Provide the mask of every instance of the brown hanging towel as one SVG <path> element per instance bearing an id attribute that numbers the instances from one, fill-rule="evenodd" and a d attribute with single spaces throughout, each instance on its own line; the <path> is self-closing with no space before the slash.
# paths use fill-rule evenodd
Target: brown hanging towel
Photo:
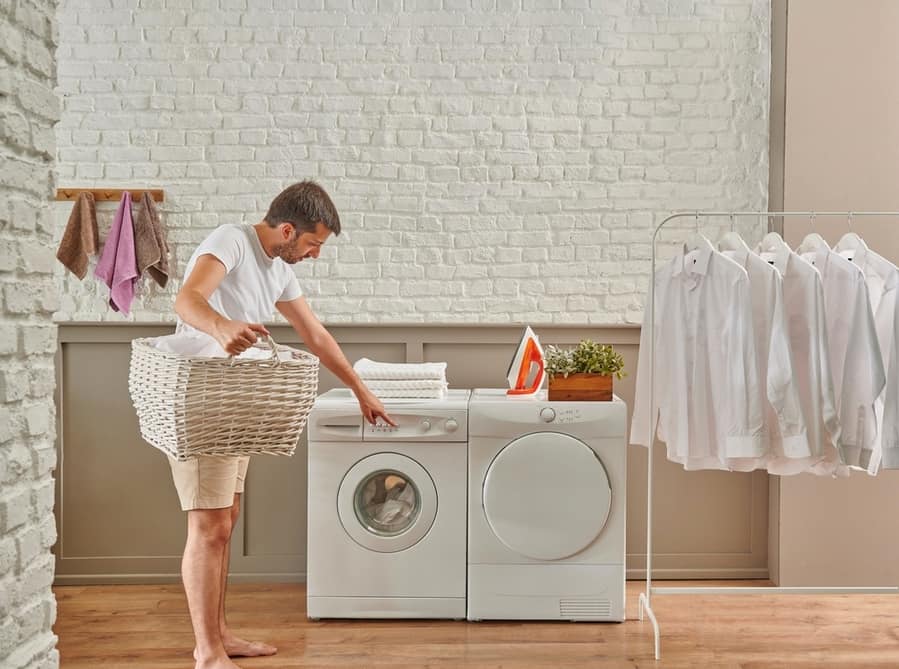
<path id="1" fill-rule="evenodd" d="M 168 249 L 166 239 L 154 201 L 148 193 L 144 192 L 138 203 L 134 218 L 135 247 L 138 271 L 142 275 L 146 270 L 160 287 L 165 287 L 169 277 Z"/>
<path id="2" fill-rule="evenodd" d="M 99 239 L 94 196 L 89 192 L 83 192 L 78 195 L 70 215 L 56 254 L 59 261 L 81 280 L 87 274 L 88 256 L 96 254 L 99 248 Z"/>

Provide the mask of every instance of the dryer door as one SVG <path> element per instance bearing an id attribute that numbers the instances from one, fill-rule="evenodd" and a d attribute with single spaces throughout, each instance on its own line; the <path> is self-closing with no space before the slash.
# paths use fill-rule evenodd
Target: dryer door
<path id="1" fill-rule="evenodd" d="M 436 488 L 430 476 L 420 464 L 408 457 L 394 453 L 377 453 L 357 462 L 346 474 L 339 487 L 337 500 L 339 517 L 345 530 L 352 539 L 365 548 L 380 552 L 397 552 L 415 545 L 430 529 L 436 517 L 438 500 Z"/>
<path id="2" fill-rule="evenodd" d="M 569 435 L 549 432 L 528 434 L 511 442 L 498 453 L 489 467 L 484 482 L 482 502 L 488 523 L 499 540 L 516 553 L 533 559 L 546 560 L 559 560 L 575 555 L 593 543 L 604 528 L 610 512 L 612 493 L 607 472 L 595 452 L 583 442 Z"/>

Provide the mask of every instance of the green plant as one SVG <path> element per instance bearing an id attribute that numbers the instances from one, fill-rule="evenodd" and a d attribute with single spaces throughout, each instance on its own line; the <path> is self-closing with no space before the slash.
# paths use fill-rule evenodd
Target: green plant
<path id="1" fill-rule="evenodd" d="M 623 371 L 624 363 L 622 356 L 610 345 L 598 344 L 588 339 L 579 341 L 577 346 L 571 349 L 564 349 L 548 344 L 544 353 L 545 372 L 551 377 L 561 375 L 567 378 L 569 374 L 578 373 L 590 373 L 608 376 L 614 376 L 619 379 L 623 378 L 627 374 Z"/>

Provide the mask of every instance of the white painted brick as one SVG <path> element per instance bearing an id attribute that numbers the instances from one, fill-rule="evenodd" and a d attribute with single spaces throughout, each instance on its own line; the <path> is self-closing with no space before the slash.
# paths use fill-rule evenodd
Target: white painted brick
<path id="1" fill-rule="evenodd" d="M 599 316 L 617 322 L 630 319 L 642 299 L 646 241 L 616 238 L 602 255 L 611 230 L 649 230 L 639 218 L 615 216 L 615 209 L 664 212 L 682 199 L 725 207 L 735 200 L 760 205 L 766 177 L 765 150 L 767 17 L 747 12 L 753 0 L 716 0 L 701 7 L 685 0 L 656 3 L 603 2 L 600 12 L 577 0 L 527 0 L 528 4 L 461 0 L 277 1 L 263 17 L 243 2 L 201 3 L 179 0 L 171 16 L 130 17 L 116 26 L 96 26 L 79 14 L 62 32 L 60 86 L 69 101 L 63 115 L 59 173 L 95 182 L 109 177 L 95 168 L 100 160 L 140 179 L 187 180 L 172 201 L 203 203 L 204 210 L 167 220 L 181 241 L 174 253 L 183 260 L 211 226 L 264 207 L 282 185 L 307 176 L 318 176 L 336 201 L 348 231 L 334 246 L 370 251 L 335 253 L 314 266 L 310 276 L 328 278 L 315 305 L 324 320 L 333 322 L 423 319 L 465 319 L 477 321 L 520 320 L 537 310 L 539 292 L 525 293 L 534 299 L 497 307 L 498 315 L 486 313 L 491 295 L 523 286 L 534 292 L 550 277 L 561 291 L 566 277 L 587 277 L 600 261 L 621 284 L 597 283 L 621 301 L 554 300 L 550 321 L 592 323 Z M 79 312 L 114 318 L 76 282 L 68 282 L 63 321 Z M 567 225 L 586 228 L 575 258 L 544 236 Z M 423 294 L 417 304 L 398 292 L 405 279 L 441 282 L 449 293 Z M 135 129 L 151 133 L 113 144 L 77 133 Z M 354 296 L 393 298 L 373 316 Z M 729 98 L 758 100 L 752 116 L 739 115 Z M 735 193 L 714 175 L 737 173 L 746 190 Z M 95 109 L 130 110 L 129 117 L 95 120 Z M 142 312 L 170 321 L 169 300 Z M 137 163 L 122 154 L 125 149 L 145 149 L 151 153 Z M 121 63 L 99 61 L 106 49 L 119 49 Z M 192 62 L 177 71 L 173 61 L 185 51 Z M 448 295 L 471 295 L 469 302 L 446 304 Z M 231 133 L 213 139 L 183 131 Z M 116 86 L 94 82 L 103 72 Z M 477 281 L 476 295 L 462 290 Z M 103 48 L 79 53 L 85 44 Z M 305 30 L 301 47 L 295 29 Z M 738 137 L 753 138 L 741 148 Z M 175 24 L 143 28 L 146 23 Z"/>
<path id="2" fill-rule="evenodd" d="M 15 566 L 17 559 L 17 547 L 13 536 L 0 537 L 0 580 Z M 0 621 L 8 615 L 9 603 L 6 596 L 0 596 Z"/>
<path id="3" fill-rule="evenodd" d="M 16 491 L 10 493 L 0 498 L 0 533 L 5 535 L 11 531 L 22 526 L 28 519 L 31 511 L 30 496 L 30 490 L 19 486 Z"/>

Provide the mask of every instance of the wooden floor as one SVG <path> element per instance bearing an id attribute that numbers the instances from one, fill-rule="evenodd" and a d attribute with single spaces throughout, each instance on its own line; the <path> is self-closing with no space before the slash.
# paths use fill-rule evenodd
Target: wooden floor
<path id="1" fill-rule="evenodd" d="M 644 583 L 628 583 L 628 621 L 623 624 L 553 623 L 471 623 L 443 621 L 339 621 L 311 622 L 306 619 L 303 585 L 234 585 L 229 588 L 229 623 L 247 638 L 265 640 L 280 647 L 275 657 L 236 660 L 242 668 L 363 667 L 399 669 L 465 667 L 477 668 L 664 667 L 899 667 L 899 600 L 892 596 L 715 596 L 668 595 L 654 597 L 653 605 L 662 627 L 662 662 L 653 660 L 651 624 L 636 620 L 637 597 Z M 58 601 L 57 631 L 62 668 L 146 669 L 191 668 L 192 637 L 182 588 L 174 586 L 71 586 L 55 588 Z"/>

